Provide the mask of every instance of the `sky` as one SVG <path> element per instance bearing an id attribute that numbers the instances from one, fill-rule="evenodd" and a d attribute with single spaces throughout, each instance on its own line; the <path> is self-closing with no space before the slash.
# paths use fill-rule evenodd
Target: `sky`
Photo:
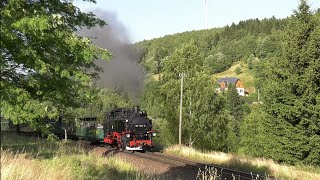
<path id="1" fill-rule="evenodd" d="M 300 0 L 207 0 L 207 12 L 204 3 L 205 0 L 97 0 L 96 4 L 85 2 L 81 0 L 75 0 L 74 5 L 85 11 L 94 11 L 94 9 L 101 9 L 113 14 L 113 18 L 120 22 L 125 27 L 130 43 L 161 37 L 169 34 L 173 34 L 181 32 L 219 27 L 230 25 L 234 22 L 236 24 L 241 20 L 245 20 L 255 18 L 261 19 L 265 18 L 269 18 L 273 16 L 277 18 L 284 18 L 291 15 L 293 10 L 297 9 Z M 308 2 L 313 10 L 320 8 L 320 0 L 309 0 Z"/>

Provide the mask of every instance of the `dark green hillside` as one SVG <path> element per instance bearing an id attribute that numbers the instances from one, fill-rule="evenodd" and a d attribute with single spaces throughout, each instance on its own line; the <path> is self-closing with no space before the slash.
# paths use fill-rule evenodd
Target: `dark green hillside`
<path id="1" fill-rule="evenodd" d="M 233 62 L 241 60 L 246 61 L 251 54 L 261 59 L 279 54 L 281 51 L 280 31 L 282 31 L 287 21 L 286 19 L 283 20 L 272 17 L 272 18 L 260 20 L 256 19 L 241 21 L 237 25 L 233 24 L 222 28 L 187 32 L 164 36 L 164 37 L 146 41 L 143 41 L 135 44 L 135 47 L 139 49 L 141 53 L 141 61 L 149 72 L 157 74 L 157 73 L 162 71 L 163 61 L 174 52 L 176 48 L 181 47 L 181 45 L 193 40 L 199 49 L 201 59 L 203 60 L 207 59 L 209 65 L 211 69 L 210 73 L 216 73 L 221 72 L 229 68 Z"/>

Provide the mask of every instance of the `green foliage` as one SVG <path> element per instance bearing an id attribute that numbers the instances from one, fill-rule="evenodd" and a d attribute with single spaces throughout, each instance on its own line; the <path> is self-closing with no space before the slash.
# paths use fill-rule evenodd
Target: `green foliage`
<path id="1" fill-rule="evenodd" d="M 238 93 L 235 85 L 231 83 L 230 85 L 229 83 L 228 89 L 226 92 L 226 106 L 231 113 L 231 115 L 235 117 L 237 121 L 238 120 L 241 120 L 243 116 L 243 110 L 242 105 L 243 107 L 243 101 L 240 97 Z"/>
<path id="2" fill-rule="evenodd" d="M 228 89 L 225 94 L 226 98 L 226 107 L 230 113 L 231 118 L 230 116 L 229 127 L 229 134 L 228 138 L 229 146 L 229 151 L 236 151 L 238 147 L 238 143 L 240 140 L 240 127 L 244 113 L 243 105 L 244 103 L 238 94 L 237 90 L 234 84 L 229 84 Z"/>
<path id="3" fill-rule="evenodd" d="M 162 117 L 164 113 L 164 109 L 165 97 L 161 94 L 161 90 L 162 82 L 160 81 L 156 81 L 150 80 L 146 82 L 143 96 L 142 98 L 141 107 L 147 111 L 149 115 L 152 115 L 151 119 L 157 119 Z"/>
<path id="4" fill-rule="evenodd" d="M 190 43 L 184 44 L 179 48 L 170 56 L 166 60 L 163 65 L 162 77 L 160 81 L 149 81 L 146 86 L 146 90 L 142 104 L 148 110 L 150 116 L 165 122 L 159 122 L 163 141 L 169 144 L 177 143 L 178 139 L 179 110 L 180 94 L 180 84 L 179 73 L 185 73 L 188 75 L 184 80 L 183 108 L 183 132 L 182 130 L 183 143 L 193 144 L 194 146 L 205 149 L 227 150 L 227 144 L 226 140 L 227 132 L 228 117 L 224 112 L 223 108 L 224 104 L 223 99 L 214 92 L 214 88 L 209 75 L 203 72 L 203 64 L 201 60 L 201 54 L 197 44 L 193 40 Z"/>
<path id="5" fill-rule="evenodd" d="M 6 1 L 1 3 L 1 25 L 0 29 L 1 37 L 1 99 L 2 103 L 1 110 L 3 116 L 16 122 L 24 122 L 28 121 L 32 122 L 33 119 L 47 116 L 52 117 L 56 117 L 64 112 L 69 107 L 77 107 L 89 100 L 85 95 L 89 89 L 89 83 L 92 78 L 97 77 L 97 71 L 100 69 L 94 64 L 94 60 L 101 58 L 106 58 L 110 56 L 109 51 L 94 46 L 88 38 L 80 37 L 75 34 L 78 28 L 86 27 L 103 26 L 105 22 L 96 18 L 92 13 L 83 13 L 69 1 L 33 1 L 16 0 L 12 1 Z M 94 71 L 87 71 L 91 69 Z M 91 2 L 95 1 L 87 0 Z"/>
<path id="6" fill-rule="evenodd" d="M 273 134 L 271 133 L 270 135 L 270 129 L 266 126 L 268 118 L 268 115 L 258 106 L 254 106 L 250 114 L 244 118 L 243 122 L 240 129 L 241 140 L 240 143 L 239 153 L 243 154 L 254 155 L 252 156 L 264 157 L 268 156 L 265 145 L 272 141 L 271 137 L 268 136 Z"/>
<path id="7" fill-rule="evenodd" d="M 247 60 L 248 68 L 251 69 L 253 68 L 253 64 L 252 63 L 254 62 L 252 62 L 254 58 L 254 55 L 252 54 L 250 54 Z"/>
<path id="8" fill-rule="evenodd" d="M 276 140 L 273 144 L 275 150 L 268 154 L 278 160 L 292 163 L 302 161 L 306 163 L 319 164 L 320 155 L 317 147 L 319 146 L 320 126 L 320 78 L 319 74 L 320 66 L 320 25 L 319 20 L 312 13 L 308 4 L 303 0 L 301 0 L 301 3 L 290 19 L 284 35 L 283 57 L 270 59 L 270 62 L 265 64 L 264 69 L 260 78 L 264 76 L 263 95 L 264 111 L 270 116 L 270 128 L 273 132 Z"/>
<path id="9" fill-rule="evenodd" d="M 176 34 L 137 43 L 134 45 L 141 53 L 141 61 L 146 68 L 151 73 L 157 73 L 162 71 L 163 63 L 170 56 L 174 53 L 177 47 L 187 43 L 192 39 L 196 42 L 199 49 L 199 52 L 206 67 L 207 73 L 214 73 L 221 72 L 230 67 L 232 63 L 241 60 L 246 61 L 250 54 L 262 59 L 273 56 L 281 52 L 281 47 L 282 42 L 280 41 L 281 33 L 278 33 L 286 26 L 287 19 L 279 20 L 273 17 L 272 18 L 260 20 L 256 19 L 252 19 L 244 21 L 240 21 L 238 25 L 227 26 L 223 28 L 218 28 L 206 30 L 186 32 Z"/>
<path id="10" fill-rule="evenodd" d="M 227 60 L 225 55 L 223 53 L 219 52 L 213 55 L 209 55 L 204 61 L 204 64 L 209 71 L 207 71 L 211 74 L 212 73 L 216 73 L 221 72 L 226 69 L 229 65 L 230 64 L 226 63 Z"/>
<path id="11" fill-rule="evenodd" d="M 235 70 L 236 75 L 240 74 L 242 71 L 240 67 L 238 66 Z"/>
<path id="12" fill-rule="evenodd" d="M 239 147 L 239 142 L 240 138 L 239 134 L 240 128 L 240 122 L 233 116 L 229 114 L 231 113 L 227 111 L 226 116 L 227 116 L 229 120 L 227 126 L 227 146 L 228 148 L 224 151 L 227 152 L 236 152 Z"/>
<path id="13" fill-rule="evenodd" d="M 90 93 L 88 95 L 89 101 L 83 104 L 82 107 L 73 109 L 69 108 L 66 115 L 69 117 L 82 116 L 97 116 L 98 121 L 103 121 L 105 117 L 105 112 L 115 108 L 128 107 L 132 107 L 133 105 L 131 101 L 125 95 L 113 90 L 101 88 L 97 88 L 95 89 L 91 89 Z"/>
<path id="14" fill-rule="evenodd" d="M 184 128 L 183 132 L 184 142 L 193 143 L 196 147 L 217 149 L 227 151 L 240 151 L 256 156 L 270 157 L 281 162 L 298 163 L 308 163 L 319 165 L 320 101 L 320 86 L 319 81 L 320 63 L 320 27 L 319 9 L 313 14 L 306 1 L 302 0 L 297 11 L 291 17 L 280 20 L 273 18 L 260 20 L 254 19 L 239 22 L 223 28 L 199 31 L 186 32 L 134 44 L 143 52 L 141 60 L 151 73 L 161 73 L 161 80 L 156 82 L 152 81 L 147 83 L 148 92 L 146 92 L 143 104 L 151 110 L 151 115 L 164 122 L 160 123 L 168 138 L 168 143 L 175 143 L 178 138 L 179 91 L 180 83 L 178 74 L 184 72 L 188 74 L 185 83 L 183 105 Z M 235 61 L 246 62 L 250 71 L 255 73 L 255 84 L 261 95 L 260 101 L 264 104 L 252 108 L 243 104 L 234 89 L 223 99 L 212 90 L 213 86 L 208 75 L 226 70 Z M 158 50 L 159 46 L 163 49 L 160 54 Z M 160 63 L 161 68 L 156 69 Z"/>

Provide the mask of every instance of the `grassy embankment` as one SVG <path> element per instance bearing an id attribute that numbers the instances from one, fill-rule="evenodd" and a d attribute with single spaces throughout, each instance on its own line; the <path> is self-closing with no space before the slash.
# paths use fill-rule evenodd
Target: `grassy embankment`
<path id="1" fill-rule="evenodd" d="M 257 92 L 255 88 L 255 84 L 254 71 L 253 69 L 249 69 L 246 63 L 239 61 L 241 62 L 234 62 L 231 67 L 227 70 L 223 72 L 215 74 L 212 75 L 211 78 L 213 82 L 217 82 L 219 78 L 230 77 L 236 77 L 240 79 L 243 83 L 245 90 L 245 91 L 249 93 L 248 96 L 241 97 L 244 102 L 250 104 L 258 101 L 258 96 Z M 237 74 L 235 72 L 238 67 L 241 69 L 241 73 Z"/>
<path id="2" fill-rule="evenodd" d="M 164 151 L 166 153 L 188 158 L 199 161 L 218 165 L 239 170 L 256 173 L 263 175 L 274 176 L 281 179 L 300 180 L 316 180 L 320 179 L 320 167 L 306 166 L 302 165 L 298 166 L 291 166 L 277 163 L 270 159 L 256 158 L 231 154 L 220 152 L 216 152 L 212 151 L 204 152 L 199 151 L 192 148 L 183 146 L 183 148 L 178 145 L 166 148 Z"/>
<path id="3" fill-rule="evenodd" d="M 78 142 L 67 142 L 49 141 L 32 137 L 19 136 L 19 135 L 12 133 L 7 133 L 1 132 L 1 180 L 18 179 L 30 180 L 57 179 L 61 180 L 68 179 L 148 179 L 149 177 L 139 172 L 131 165 L 115 157 L 102 157 L 101 154 L 94 153 L 90 148 L 85 145 Z"/>
<path id="4" fill-rule="evenodd" d="M 236 77 L 240 79 L 243 83 L 245 88 L 247 88 L 251 90 L 252 91 L 254 91 L 254 77 L 253 70 L 249 69 L 245 63 L 241 62 L 235 62 L 229 69 L 223 72 L 215 74 L 212 75 L 212 79 L 216 82 L 217 82 L 217 79 L 227 77 Z M 237 74 L 236 75 L 235 71 L 238 66 L 241 70 L 241 73 Z"/>

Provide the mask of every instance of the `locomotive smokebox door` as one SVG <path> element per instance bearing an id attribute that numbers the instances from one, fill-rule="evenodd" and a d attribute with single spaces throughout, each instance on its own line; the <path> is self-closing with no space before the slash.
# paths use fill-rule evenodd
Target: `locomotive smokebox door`
<path id="1" fill-rule="evenodd" d="M 139 116 L 135 116 L 134 119 L 133 117 L 129 123 L 129 129 L 137 135 L 138 135 L 139 139 L 143 138 L 144 137 L 143 134 L 144 134 L 149 130 L 151 126 L 150 127 L 150 123 L 141 113 Z"/>

